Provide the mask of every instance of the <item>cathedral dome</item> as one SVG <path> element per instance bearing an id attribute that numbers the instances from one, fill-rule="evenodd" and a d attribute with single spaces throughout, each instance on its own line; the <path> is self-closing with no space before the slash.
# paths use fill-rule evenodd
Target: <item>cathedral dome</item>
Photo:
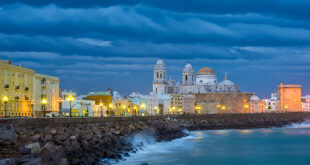
<path id="1" fill-rule="evenodd" d="M 253 95 L 250 97 L 250 101 L 259 101 L 259 97 L 255 95 Z"/>
<path id="2" fill-rule="evenodd" d="M 229 86 L 233 86 L 234 84 L 232 81 L 228 80 L 227 75 L 227 73 L 225 73 L 225 78 L 221 83 L 220 81 L 219 85 Z"/>
<path id="3" fill-rule="evenodd" d="M 222 81 L 219 83 L 219 85 L 232 86 L 235 84 L 231 81 L 226 79 Z"/>
<path id="4" fill-rule="evenodd" d="M 206 66 L 206 67 L 201 68 L 198 72 L 197 74 L 200 75 L 204 75 L 215 74 L 214 70 Z"/>

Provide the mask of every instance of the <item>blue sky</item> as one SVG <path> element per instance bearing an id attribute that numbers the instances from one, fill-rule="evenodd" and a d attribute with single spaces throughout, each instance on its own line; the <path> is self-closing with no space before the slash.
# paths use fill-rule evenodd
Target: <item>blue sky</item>
<path id="1" fill-rule="evenodd" d="M 137 0 L 115 0 L 111 1 L 95 0 L 53 0 L 40 1 L 36 0 L 0 0 L 0 58 L 13 60 L 14 64 L 19 64 L 36 70 L 36 72 L 58 76 L 61 80 L 61 88 L 74 90 L 81 94 L 93 91 L 103 91 L 110 87 L 125 95 L 135 91 L 146 93 L 152 91 L 153 66 L 158 58 L 162 58 L 167 65 L 168 73 L 173 79 L 180 80 L 182 69 L 188 62 L 192 64 L 196 72 L 203 66 L 208 66 L 214 69 L 217 73 L 219 80 L 224 79 L 224 73 L 228 72 L 229 79 L 240 85 L 243 91 L 255 92 L 261 97 L 268 97 L 270 93 L 280 82 L 297 84 L 303 85 L 303 94 L 310 94 L 310 0 L 262 0 L 258 1 L 238 0 L 190 0 L 172 0 L 168 1 L 158 0 L 143 1 Z"/>

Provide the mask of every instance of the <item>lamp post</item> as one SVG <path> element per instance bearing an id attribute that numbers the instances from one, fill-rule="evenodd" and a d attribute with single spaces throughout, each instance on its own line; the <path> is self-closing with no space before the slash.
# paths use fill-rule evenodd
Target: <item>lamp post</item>
<path id="1" fill-rule="evenodd" d="M 288 111 L 288 106 L 286 105 L 285 104 L 284 108 L 287 113 Z"/>
<path id="2" fill-rule="evenodd" d="M 70 95 L 67 97 L 67 101 L 69 102 L 70 106 L 69 117 L 72 117 L 71 110 L 72 112 L 72 103 L 75 99 L 74 96 Z"/>
<path id="3" fill-rule="evenodd" d="M 113 104 L 111 102 L 109 105 L 110 112 L 110 116 L 112 116 L 113 106 Z"/>
<path id="4" fill-rule="evenodd" d="M 47 101 L 44 97 L 41 101 L 41 103 L 43 107 L 43 116 L 45 119 L 45 114 Z"/>
<path id="5" fill-rule="evenodd" d="M 249 105 L 247 104 L 245 104 L 244 107 L 246 111 L 247 114 L 248 112 Z M 251 111 L 251 113 L 252 113 L 252 112 Z"/>
<path id="6" fill-rule="evenodd" d="M 6 114 L 7 110 L 7 103 L 9 100 L 8 96 L 3 96 L 2 101 L 4 102 L 5 106 L 5 119 L 7 116 Z"/>
<path id="7" fill-rule="evenodd" d="M 158 113 L 158 107 L 154 107 L 155 113 L 159 114 Z"/>
<path id="8" fill-rule="evenodd" d="M 34 108 L 35 101 L 33 100 L 32 99 L 30 105 L 31 103 L 31 116 L 34 117 L 33 106 Z"/>
<path id="9" fill-rule="evenodd" d="M 101 117 L 103 117 L 103 111 L 102 113 L 103 109 L 103 103 L 101 103 L 99 104 L 100 108 Z"/>
<path id="10" fill-rule="evenodd" d="M 124 104 L 122 107 L 124 111 L 126 110 L 126 106 Z M 122 110 L 122 115 L 123 116 L 124 116 L 123 113 L 124 114 Z"/>

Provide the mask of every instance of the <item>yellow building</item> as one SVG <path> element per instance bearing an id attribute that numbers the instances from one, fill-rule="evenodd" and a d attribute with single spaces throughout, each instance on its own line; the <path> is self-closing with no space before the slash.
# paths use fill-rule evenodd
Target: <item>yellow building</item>
<path id="1" fill-rule="evenodd" d="M 0 94 L 1 100 L 4 96 L 8 97 L 6 116 L 12 117 L 15 116 L 31 116 L 32 114 L 33 92 L 33 82 L 34 70 L 29 69 L 21 67 L 21 65 L 18 66 L 12 65 L 11 61 L 6 61 L 0 60 Z M 1 101 L 0 112 L 0 116 L 3 117 L 5 116 L 5 108 L 4 103 L 5 102 Z"/>
<path id="2" fill-rule="evenodd" d="M 104 116 L 110 116 L 114 115 L 113 106 L 112 99 L 113 101 L 113 96 L 111 96 L 111 93 L 107 91 L 108 92 L 92 92 L 88 94 L 87 95 L 85 99 L 90 100 L 96 101 L 95 102 L 95 104 L 101 107 L 98 108 L 100 109 L 104 109 L 105 113 Z"/>
<path id="3" fill-rule="evenodd" d="M 184 111 L 183 110 L 184 107 L 183 106 L 184 101 L 183 103 L 184 96 L 179 94 L 171 94 L 171 98 L 170 101 L 171 101 L 170 105 L 171 107 L 170 111 L 171 113 L 169 114 L 183 114 Z"/>
<path id="4" fill-rule="evenodd" d="M 59 114 L 59 97 L 60 99 L 59 90 L 59 79 L 60 78 L 41 74 L 35 74 L 34 77 L 34 86 L 33 90 L 34 98 L 34 110 L 35 116 L 40 117 L 44 116 L 44 109 L 46 114 L 50 113 L 55 114 Z M 43 103 L 46 102 L 45 104 Z"/>

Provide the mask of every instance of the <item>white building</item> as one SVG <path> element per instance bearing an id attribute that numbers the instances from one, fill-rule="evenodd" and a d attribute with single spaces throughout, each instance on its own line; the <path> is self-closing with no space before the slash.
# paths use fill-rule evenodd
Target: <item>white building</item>
<path id="1" fill-rule="evenodd" d="M 265 103 L 266 112 L 274 112 L 276 109 L 276 103 L 278 99 L 277 96 L 277 92 L 275 91 L 271 93 L 271 97 L 268 99 L 263 99 L 263 100 Z"/>
<path id="2" fill-rule="evenodd" d="M 166 74 L 167 70 L 166 71 L 166 66 L 162 60 L 158 60 L 154 67 L 153 94 L 161 93 L 176 94 L 190 94 L 203 93 L 226 92 L 240 92 L 240 88 L 239 85 L 235 85 L 232 81 L 228 80 L 227 75 L 225 75 L 225 79 L 222 82 L 218 83 L 217 76 L 213 69 L 206 67 L 201 68 L 196 75 L 196 79 L 195 76 L 194 70 L 190 64 L 186 64 L 183 70 L 182 75 L 182 84 L 178 83 L 174 80 L 167 80 Z"/>
<path id="3" fill-rule="evenodd" d="M 307 96 L 303 96 L 302 99 L 302 111 L 307 112 L 309 112 L 310 110 L 310 95 L 305 95 Z"/>
<path id="4" fill-rule="evenodd" d="M 158 93 L 160 94 L 150 95 L 148 96 L 147 101 L 147 105 L 148 115 L 155 115 L 164 114 L 165 110 L 165 104 L 167 101 L 168 99 L 170 102 L 170 95 L 164 94 Z"/>
<path id="5" fill-rule="evenodd" d="M 71 115 L 77 117 L 84 117 L 88 116 L 93 117 L 100 117 L 101 115 L 101 113 L 99 109 L 99 105 L 98 107 L 93 100 L 90 100 L 82 99 L 86 97 L 84 96 L 79 96 L 77 97 L 75 92 L 69 91 L 64 90 L 62 93 L 62 98 L 63 98 L 61 111 L 63 115 L 68 116 L 69 116 L 70 112 L 70 102 L 66 99 L 70 96 L 74 97 L 75 98 L 73 102 L 71 102 Z"/>

